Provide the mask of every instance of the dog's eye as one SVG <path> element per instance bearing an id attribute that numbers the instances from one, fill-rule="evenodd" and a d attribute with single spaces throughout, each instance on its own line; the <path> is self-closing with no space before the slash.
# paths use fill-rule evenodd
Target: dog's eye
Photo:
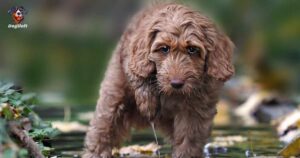
<path id="1" fill-rule="evenodd" d="M 162 53 L 166 54 L 169 53 L 170 49 L 170 47 L 166 45 L 159 48 L 159 49 Z"/>
<path id="2" fill-rule="evenodd" d="M 187 52 L 191 55 L 200 53 L 200 48 L 192 46 L 188 46 L 187 48 Z"/>

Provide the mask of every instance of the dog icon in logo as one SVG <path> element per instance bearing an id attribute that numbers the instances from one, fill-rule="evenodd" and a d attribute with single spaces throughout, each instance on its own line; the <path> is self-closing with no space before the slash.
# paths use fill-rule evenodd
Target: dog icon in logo
<path id="1" fill-rule="evenodd" d="M 20 24 L 24 19 L 24 15 L 28 14 L 27 13 L 27 12 L 23 6 L 18 6 L 14 7 L 13 6 L 10 10 L 9 8 L 8 14 L 10 14 L 11 15 L 13 20 L 15 24 Z"/>

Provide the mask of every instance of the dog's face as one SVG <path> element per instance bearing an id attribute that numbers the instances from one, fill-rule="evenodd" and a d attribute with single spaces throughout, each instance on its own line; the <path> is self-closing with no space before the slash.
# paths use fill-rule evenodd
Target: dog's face
<path id="1" fill-rule="evenodd" d="M 205 69 L 205 65 L 206 51 L 202 41 L 197 37 L 199 37 L 196 33 L 192 27 L 181 28 L 175 29 L 171 24 L 167 25 L 168 24 L 164 25 L 165 29 L 161 29 L 161 31 L 157 32 L 153 41 L 150 49 L 149 60 L 155 63 L 155 67 L 157 72 L 157 78 L 158 84 L 162 92 L 167 94 L 180 92 L 185 93 L 191 93 L 193 89 L 201 85 L 201 78 L 203 76 Z"/>
<path id="2" fill-rule="evenodd" d="M 131 71 L 140 77 L 147 78 L 151 73 L 156 72 L 158 86 L 162 93 L 168 94 L 177 93 L 188 94 L 192 92 L 203 85 L 203 78 L 207 76 L 215 80 L 224 81 L 228 80 L 233 73 L 234 69 L 231 63 L 231 59 L 233 47 L 232 43 L 227 36 L 220 32 L 210 20 L 202 15 L 183 6 L 172 5 L 167 8 L 163 9 L 158 12 L 150 19 L 145 19 L 145 26 L 141 28 L 141 33 L 137 35 L 137 39 L 133 44 L 133 55 L 131 58 Z"/>
<path id="3" fill-rule="evenodd" d="M 17 10 L 13 15 L 14 20 L 18 23 L 20 23 L 24 18 L 23 13 L 19 10 L 21 9 L 17 9 Z"/>

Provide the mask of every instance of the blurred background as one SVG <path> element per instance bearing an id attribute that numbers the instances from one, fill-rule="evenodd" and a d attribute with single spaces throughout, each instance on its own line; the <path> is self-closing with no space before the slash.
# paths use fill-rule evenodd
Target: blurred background
<path id="1" fill-rule="evenodd" d="M 88 122 L 92 117 L 98 95 L 99 86 L 103 77 L 109 59 L 123 31 L 133 14 L 145 6 L 155 4 L 161 1 L 131 0 L 91 0 L 87 1 L 79 0 L 0 0 L 0 81 L 12 81 L 23 87 L 25 93 L 30 92 L 36 92 L 39 102 L 34 110 L 40 115 L 42 119 L 48 121 L 62 133 L 55 138 L 50 139 L 52 147 L 56 150 L 54 155 L 64 155 L 68 157 L 74 157 L 80 155 Z M 299 155 L 300 129 L 300 22 L 300 0 L 294 0 L 189 0 L 182 0 L 178 2 L 188 5 L 213 19 L 218 26 L 225 31 L 235 44 L 234 61 L 236 72 L 235 76 L 225 84 L 218 108 L 218 113 L 215 118 L 212 135 L 203 152 L 207 155 L 218 155 L 218 157 L 251 157 L 256 155 L 275 156 L 283 147 L 282 143 L 290 143 L 280 155 L 294 156 Z M 13 24 L 12 18 L 7 11 L 14 6 L 23 6 L 28 12 L 23 22 L 29 26 L 25 29 L 8 29 L 8 24 Z M 132 128 L 132 141 L 121 145 L 138 144 L 146 144 L 155 140 L 151 129 L 138 132 Z M 158 134 L 158 144 L 162 145 L 161 154 L 170 154 L 171 146 L 163 141 L 163 137 Z"/>
<path id="2" fill-rule="evenodd" d="M 98 89 L 104 73 L 108 60 L 130 17 L 140 8 L 146 5 L 157 3 L 159 1 L 123 0 L 100 1 L 92 0 L 88 1 L 78 0 L 42 0 L 36 1 L 0 0 L 0 78 L 15 81 L 22 85 L 27 92 L 36 92 L 44 104 L 69 105 L 95 105 L 98 94 Z M 186 0 L 180 2 L 199 10 L 214 20 L 230 37 L 236 46 L 234 61 L 236 68 L 236 76 L 231 82 L 232 86 L 240 78 L 246 78 L 264 89 L 280 92 L 284 95 L 298 97 L 300 89 L 300 1 L 296 0 L 253 0 L 249 1 L 229 0 L 216 1 L 200 0 Z M 12 23 L 11 16 L 6 12 L 13 6 L 23 6 L 28 12 L 23 23 L 28 25 L 28 29 L 7 29 L 8 24 Z"/>

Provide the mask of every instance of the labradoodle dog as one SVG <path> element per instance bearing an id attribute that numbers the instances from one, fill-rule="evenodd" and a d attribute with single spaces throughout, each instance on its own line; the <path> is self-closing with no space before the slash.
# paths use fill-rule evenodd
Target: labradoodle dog
<path id="1" fill-rule="evenodd" d="M 84 158 L 107 158 L 112 157 L 112 149 L 120 144 L 124 138 L 128 135 L 130 127 L 140 128 L 149 127 L 149 122 L 153 122 L 158 129 L 165 134 L 172 146 L 172 158 L 195 158 L 202 157 L 202 150 L 210 133 L 214 116 L 217 112 L 216 107 L 220 90 L 224 82 L 230 78 L 234 72 L 234 68 L 231 62 L 233 44 L 227 36 L 215 27 L 212 21 L 198 12 L 178 4 L 163 4 L 142 10 L 133 20 L 125 31 L 119 42 L 110 62 L 100 89 L 100 94 L 95 113 L 86 136 Z"/>

